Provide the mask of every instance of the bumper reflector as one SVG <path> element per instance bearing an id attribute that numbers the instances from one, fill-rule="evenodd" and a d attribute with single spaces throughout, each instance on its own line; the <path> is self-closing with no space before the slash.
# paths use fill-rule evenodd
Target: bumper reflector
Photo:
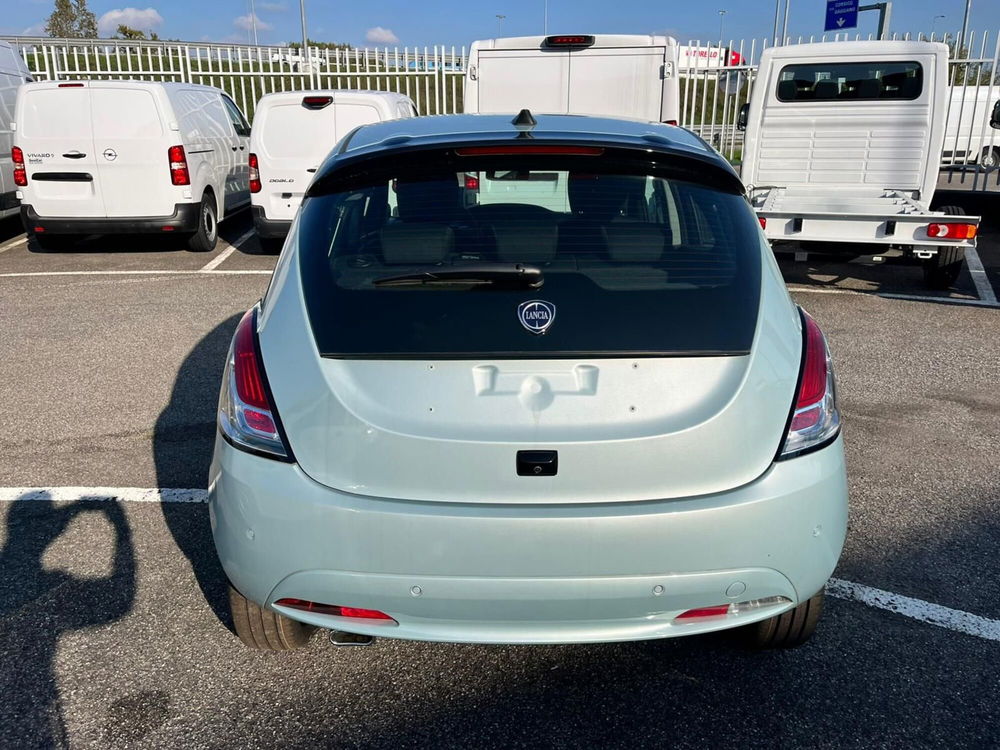
<path id="1" fill-rule="evenodd" d="M 283 598 L 276 601 L 275 605 L 308 612 L 347 618 L 380 621 L 393 624 L 397 624 L 393 618 L 382 612 L 376 610 L 319 603 L 293 598 Z"/>
<path id="2" fill-rule="evenodd" d="M 742 602 L 690 609 L 676 616 L 673 620 L 682 622 L 688 621 L 748 614 L 761 609 L 772 607 L 792 602 L 788 598 L 780 596 L 775 596 L 766 598 L 750 600 Z"/>

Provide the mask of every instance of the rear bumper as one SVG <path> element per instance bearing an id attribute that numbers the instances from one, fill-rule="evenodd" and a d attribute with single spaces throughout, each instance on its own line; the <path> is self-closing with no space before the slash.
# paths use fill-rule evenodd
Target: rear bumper
<path id="1" fill-rule="evenodd" d="M 196 231 L 198 226 L 200 203 L 180 203 L 175 205 L 172 215 L 156 217 L 111 217 L 103 218 L 53 217 L 40 217 L 30 204 L 22 204 L 20 212 L 25 231 L 30 235 L 35 233 L 39 227 L 47 234 L 71 234 L 76 235 L 105 234 L 156 233 L 167 231 L 174 231 L 183 233 Z"/>
<path id="2" fill-rule="evenodd" d="M 279 220 L 272 220 L 267 218 L 263 206 L 256 205 L 252 205 L 251 209 L 253 217 L 253 221 L 256 232 L 259 237 L 269 239 L 276 239 L 286 237 L 291 228 L 291 221 Z"/>
<path id="3" fill-rule="evenodd" d="M 779 613 L 810 597 L 824 585 L 837 563 L 846 534 L 847 494 L 842 439 L 815 453 L 775 464 L 757 481 L 727 493 L 667 501 L 539 506 L 413 502 L 366 497 L 337 491 L 314 482 L 296 466 L 240 452 L 218 438 L 210 478 L 210 513 L 217 552 L 230 581 L 246 597 L 267 606 L 284 597 L 380 610 L 395 618 L 396 626 L 276 608 L 287 616 L 324 627 L 406 639 L 491 643 L 545 643 L 619 641 L 677 636 L 733 627 Z M 785 600 L 743 615 L 677 623 L 674 618 L 687 609 L 783 596 Z"/>

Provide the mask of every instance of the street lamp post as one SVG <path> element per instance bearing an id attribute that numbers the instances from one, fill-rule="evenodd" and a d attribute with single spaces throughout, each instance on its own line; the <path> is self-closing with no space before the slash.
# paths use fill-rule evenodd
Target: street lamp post
<path id="1" fill-rule="evenodd" d="M 258 38 L 256 18 L 255 11 L 254 0 L 250 0 L 250 17 L 252 29 L 253 39 L 253 43 L 256 47 L 258 44 Z"/>
<path id="2" fill-rule="evenodd" d="M 548 0 L 544 0 L 543 21 L 543 32 L 547 37 L 548 33 Z"/>
<path id="3" fill-rule="evenodd" d="M 719 35 L 720 45 L 723 38 L 723 27 L 724 17 L 728 11 L 721 8 L 718 12 L 720 17 L 720 28 Z"/>
<path id="4" fill-rule="evenodd" d="M 941 14 L 939 15 L 935 15 L 932 21 L 931 39 L 933 38 L 936 28 L 936 23 L 939 21 L 937 20 L 946 18 L 946 15 Z"/>
<path id="5" fill-rule="evenodd" d="M 302 57 L 301 70 L 306 71 L 310 69 L 307 66 L 308 57 L 306 16 L 305 5 L 305 0 L 300 0 L 300 13 L 302 36 L 302 46 L 301 53 Z"/>
<path id="6" fill-rule="evenodd" d="M 501 14 L 496 14 L 496 18 L 498 19 L 498 37 L 502 37 L 502 23 L 506 16 Z"/>

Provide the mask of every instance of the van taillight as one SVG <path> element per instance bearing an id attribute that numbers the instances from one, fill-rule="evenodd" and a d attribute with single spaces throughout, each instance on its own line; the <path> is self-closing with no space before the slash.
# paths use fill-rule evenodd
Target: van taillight
<path id="1" fill-rule="evenodd" d="M 174 185 L 190 185 L 190 177 L 184 147 L 181 145 L 171 146 L 168 150 L 168 160 L 172 183 Z"/>
<path id="2" fill-rule="evenodd" d="M 259 193 L 263 187 L 260 179 L 258 158 L 256 154 L 250 153 L 248 158 L 249 176 L 249 189 L 251 193 Z"/>
<path id="3" fill-rule="evenodd" d="M 675 119 L 670 119 L 672 120 L 665 120 L 664 123 L 665 124 L 672 126 L 677 126 L 679 122 Z"/>
<path id="4" fill-rule="evenodd" d="M 22 187 L 27 186 L 28 180 L 24 160 L 22 148 L 16 147 L 12 147 L 12 158 L 14 170 L 13 174 L 15 186 Z"/>
<path id="5" fill-rule="evenodd" d="M 324 108 L 332 103 L 333 99 L 331 96 L 305 96 L 302 101 L 302 105 L 306 108 L 315 110 Z"/>
<path id="6" fill-rule="evenodd" d="M 477 174 L 466 173 L 464 179 L 464 186 L 467 191 L 478 191 L 480 186 L 480 180 Z"/>

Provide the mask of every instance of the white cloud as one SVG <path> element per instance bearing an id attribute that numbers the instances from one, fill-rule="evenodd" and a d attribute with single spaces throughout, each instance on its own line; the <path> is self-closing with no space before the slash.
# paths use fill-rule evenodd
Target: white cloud
<path id="1" fill-rule="evenodd" d="M 272 30 L 273 26 L 262 20 L 259 16 L 247 14 L 247 15 L 237 17 L 232 21 L 235 27 L 244 31 L 250 31 L 253 27 L 253 21 L 256 20 L 256 27 L 258 31 L 265 31 Z"/>
<path id="2" fill-rule="evenodd" d="M 123 24 L 131 28 L 146 32 L 156 29 L 165 21 L 158 11 L 151 7 L 144 9 L 139 9 L 131 7 L 121 9 L 114 9 L 102 14 L 98 20 L 98 30 L 102 35 L 114 33 L 119 25 Z"/>
<path id="3" fill-rule="evenodd" d="M 261 2 L 256 5 L 264 11 L 273 12 L 283 12 L 287 10 L 287 6 L 283 3 L 271 2 Z"/>
<path id="4" fill-rule="evenodd" d="M 399 38 L 394 34 L 392 30 L 377 26 L 367 30 L 366 35 L 366 41 L 378 44 L 394 44 L 399 42 Z"/>

